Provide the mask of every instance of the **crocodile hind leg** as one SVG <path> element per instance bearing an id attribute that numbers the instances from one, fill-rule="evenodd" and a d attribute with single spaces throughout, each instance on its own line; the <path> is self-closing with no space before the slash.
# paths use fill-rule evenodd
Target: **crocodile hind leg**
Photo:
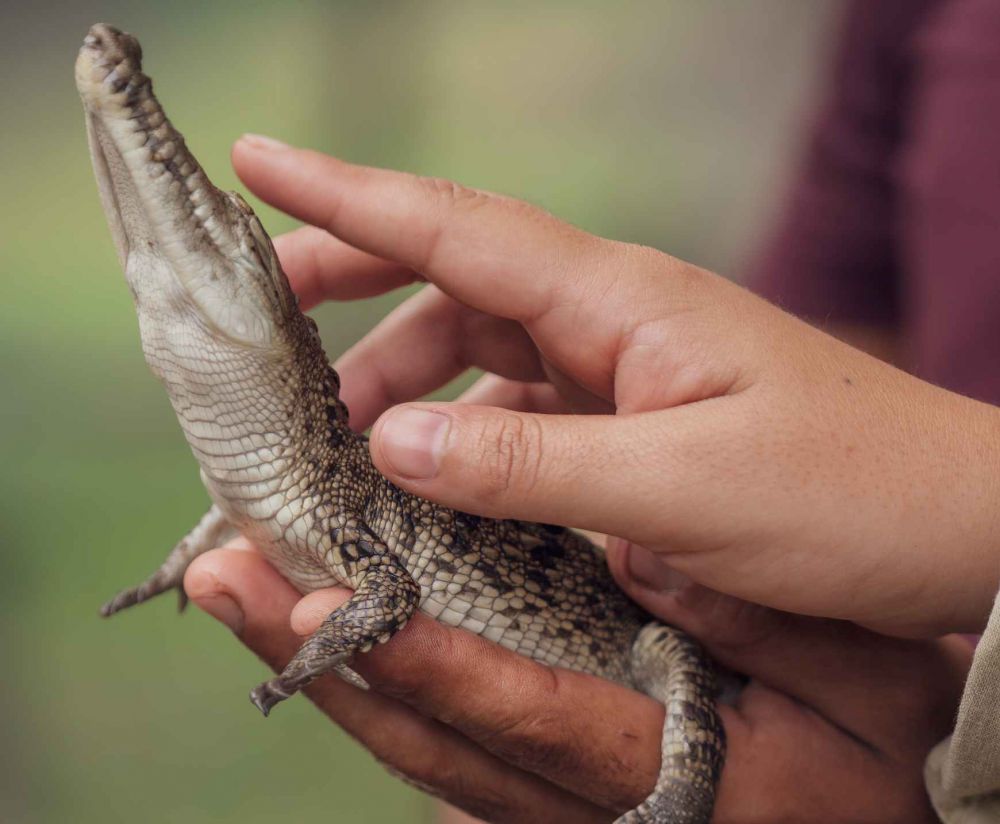
<path id="1" fill-rule="evenodd" d="M 184 574 L 191 562 L 202 553 L 219 545 L 236 533 L 217 506 L 213 505 L 192 530 L 176 545 L 156 572 L 140 584 L 122 591 L 101 607 L 100 614 L 106 618 L 121 610 L 142 602 L 171 589 L 177 589 L 179 593 L 179 608 L 183 610 L 188 600 L 182 586 Z"/>
<path id="2" fill-rule="evenodd" d="M 639 689 L 665 705 L 665 717 L 661 748 L 662 756 L 660 771 L 654 790 L 639 807 L 619 818 L 616 824 L 709 824 L 712 815 L 716 784 L 722 769 L 725 755 L 725 735 L 716 707 L 717 688 L 713 667 L 695 641 L 678 630 L 656 623 L 649 623 L 642 628 L 633 645 L 631 662 L 633 677 Z"/>
<path id="3" fill-rule="evenodd" d="M 252 689 L 250 699 L 266 717 L 275 704 L 290 697 L 316 678 L 331 671 L 355 686 L 367 689 L 367 683 L 348 666 L 354 653 L 368 651 L 377 643 L 383 643 L 404 626 L 418 606 L 421 589 L 402 564 L 381 541 L 366 533 L 364 537 L 336 548 L 348 569 L 357 569 L 358 584 L 351 598 L 328 616 L 323 623 L 307 640 L 279 675 Z"/>

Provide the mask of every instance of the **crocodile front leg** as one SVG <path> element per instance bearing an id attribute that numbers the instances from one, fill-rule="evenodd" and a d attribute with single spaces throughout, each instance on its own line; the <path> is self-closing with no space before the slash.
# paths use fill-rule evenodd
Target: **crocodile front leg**
<path id="1" fill-rule="evenodd" d="M 352 540 L 339 542 L 334 551 L 335 559 L 351 573 L 348 577 L 359 581 L 352 597 L 327 617 L 324 622 L 302 646 L 280 675 L 256 687 L 250 694 L 251 700 L 266 717 L 274 705 L 290 697 L 320 675 L 333 671 L 354 686 L 367 689 L 367 683 L 347 665 L 355 653 L 368 651 L 377 643 L 384 643 L 406 624 L 420 602 L 420 588 L 402 564 L 378 538 L 365 527 L 351 525 Z"/>
<path id="2" fill-rule="evenodd" d="M 184 575 L 191 562 L 198 556 L 222 543 L 236 533 L 219 508 L 213 505 L 192 530 L 178 542 L 160 567 L 152 575 L 139 585 L 123 590 L 101 607 L 100 614 L 105 617 L 149 599 L 168 590 L 176 588 L 179 593 L 179 607 L 182 611 L 188 601 L 182 585 Z"/>

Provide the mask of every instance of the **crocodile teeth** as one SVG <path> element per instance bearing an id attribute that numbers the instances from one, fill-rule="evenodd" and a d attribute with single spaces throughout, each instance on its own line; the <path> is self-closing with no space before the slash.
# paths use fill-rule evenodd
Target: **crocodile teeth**
<path id="1" fill-rule="evenodd" d="M 151 153 L 152 159 L 159 162 L 164 162 L 169 160 L 174 157 L 177 151 L 177 146 L 174 141 L 169 140 L 160 144 L 153 149 Z"/>

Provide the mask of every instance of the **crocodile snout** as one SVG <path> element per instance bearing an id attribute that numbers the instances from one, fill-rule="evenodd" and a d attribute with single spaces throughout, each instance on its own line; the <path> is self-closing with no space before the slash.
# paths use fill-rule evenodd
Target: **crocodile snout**
<path id="1" fill-rule="evenodd" d="M 141 70 L 142 52 L 138 39 L 107 24 L 99 23 L 91 27 L 80 50 L 76 63 L 76 78 L 78 87 L 85 100 L 93 105 L 98 106 L 104 101 L 123 92 L 137 92 L 147 81 Z"/>
<path id="2" fill-rule="evenodd" d="M 141 47 L 137 39 L 133 36 L 105 23 L 97 23 L 92 26 L 84 40 L 84 47 L 101 55 L 110 63 L 117 64 L 127 60 L 137 68 L 141 66 L 142 52 Z"/>

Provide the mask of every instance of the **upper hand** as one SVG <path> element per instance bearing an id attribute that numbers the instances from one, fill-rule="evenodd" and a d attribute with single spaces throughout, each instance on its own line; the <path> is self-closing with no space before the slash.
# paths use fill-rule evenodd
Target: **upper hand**
<path id="1" fill-rule="evenodd" d="M 405 303 L 337 363 L 356 428 L 373 427 L 370 451 L 379 470 L 402 488 L 444 504 L 484 515 L 568 524 L 626 537 L 702 584 L 752 601 L 795 612 L 850 619 L 892 633 L 925 634 L 981 628 L 997 588 L 998 411 L 935 388 L 835 340 L 718 276 L 654 250 L 592 236 L 520 201 L 406 174 L 354 166 L 319 154 L 244 138 L 233 149 L 235 170 L 259 197 L 314 225 L 277 240 L 282 263 L 305 304 L 376 294 L 422 277 L 433 284 Z M 473 365 L 492 373 L 458 404 L 411 403 Z M 620 564 L 618 572 L 631 595 L 642 602 L 654 590 Z"/>

